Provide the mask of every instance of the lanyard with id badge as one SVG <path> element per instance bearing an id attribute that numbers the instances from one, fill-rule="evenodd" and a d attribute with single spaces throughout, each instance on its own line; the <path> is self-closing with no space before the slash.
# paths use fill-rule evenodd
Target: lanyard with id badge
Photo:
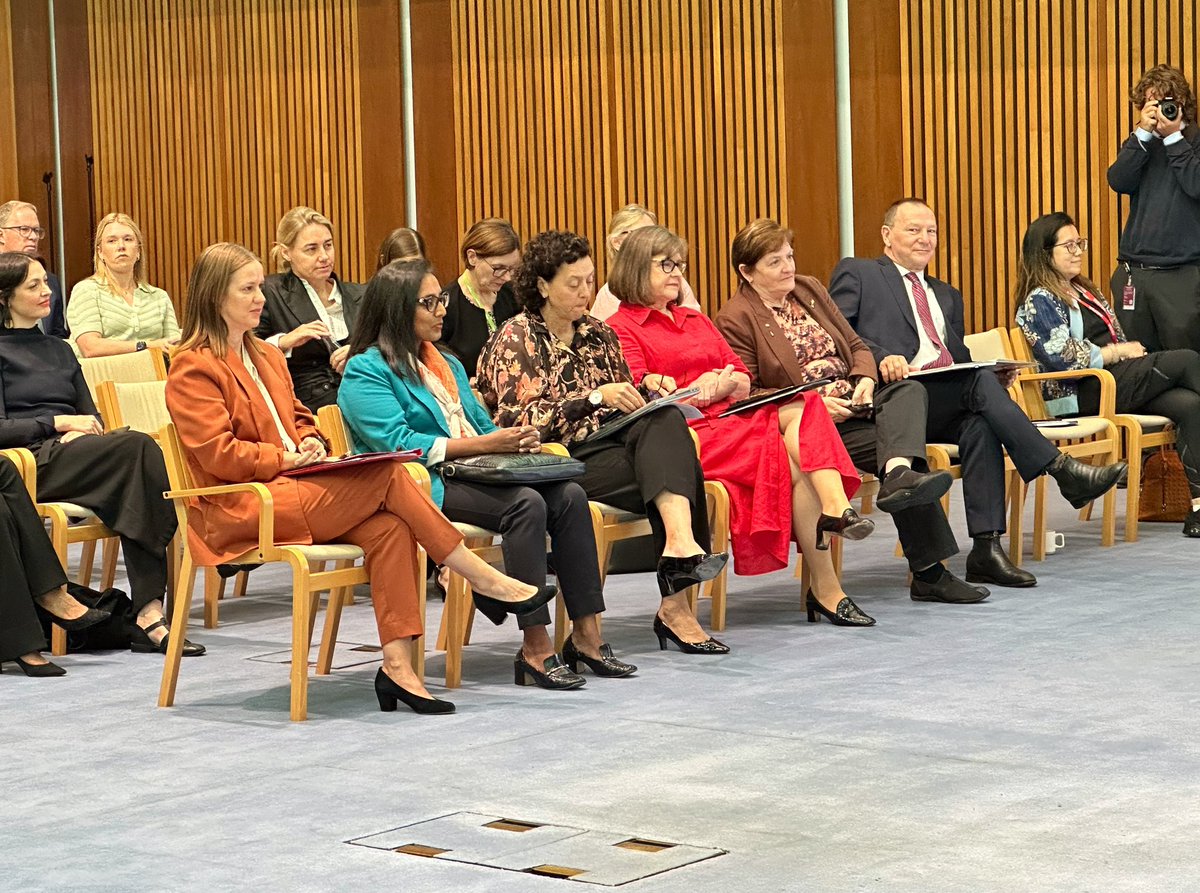
<path id="1" fill-rule="evenodd" d="M 1136 289 L 1133 283 L 1132 272 L 1129 264 L 1125 262 L 1124 266 L 1128 277 L 1127 282 L 1122 291 L 1122 311 L 1134 311 L 1136 302 Z"/>

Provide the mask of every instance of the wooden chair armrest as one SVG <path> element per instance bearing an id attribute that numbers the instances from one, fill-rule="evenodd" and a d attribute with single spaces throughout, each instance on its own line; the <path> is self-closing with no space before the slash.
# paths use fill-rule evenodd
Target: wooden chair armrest
<path id="1" fill-rule="evenodd" d="M 1019 377 L 1021 381 L 1038 381 L 1069 380 L 1089 377 L 1096 378 L 1100 385 L 1100 395 L 1098 416 L 1112 419 L 1115 415 L 1115 380 L 1111 372 L 1105 369 L 1094 369 L 1093 368 L 1048 372 L 1038 372 L 1022 373 Z"/>
<path id="2" fill-rule="evenodd" d="M 542 452 L 565 457 L 570 457 L 568 449 L 563 444 L 557 443 L 545 443 L 541 445 Z"/>
<path id="3" fill-rule="evenodd" d="M 407 462 L 402 465 L 418 487 L 424 491 L 427 495 L 431 495 L 431 476 L 427 468 L 422 464 L 418 462 Z"/>
<path id="4" fill-rule="evenodd" d="M 12 461 L 23 481 L 32 501 L 36 503 L 36 460 L 31 451 L 25 448 L 9 448 L 0 450 L 0 454 Z"/>
<path id="5" fill-rule="evenodd" d="M 275 548 L 274 533 L 274 510 L 273 497 L 270 491 L 264 484 L 257 482 L 248 482 L 178 490 L 170 490 L 163 493 L 164 498 L 174 500 L 242 493 L 253 493 L 260 501 L 259 527 L 259 551 L 268 552 Z"/>

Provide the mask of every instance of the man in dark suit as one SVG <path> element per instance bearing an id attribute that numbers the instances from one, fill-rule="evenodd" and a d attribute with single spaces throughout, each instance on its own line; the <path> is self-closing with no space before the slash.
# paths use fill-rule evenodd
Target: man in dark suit
<path id="1" fill-rule="evenodd" d="M 39 246 L 46 233 L 40 224 L 36 207 L 29 203 L 13 200 L 0 205 L 0 252 L 16 252 L 25 254 L 46 264 L 40 255 Z M 56 275 L 47 268 L 48 284 L 51 290 L 51 301 L 50 314 L 38 323 L 44 333 L 65 339 L 68 335 L 61 285 Z"/>
<path id="2" fill-rule="evenodd" d="M 1092 467 L 1061 453 L 1038 431 L 1004 389 L 1010 383 L 989 370 L 964 370 L 919 377 L 928 395 L 927 441 L 959 444 L 968 530 L 975 543 L 966 561 L 966 580 L 1005 586 L 1035 586 L 1037 578 L 1012 564 L 999 541 L 1005 529 L 1004 449 L 1026 482 L 1046 473 L 1054 477 L 1063 496 L 1077 508 L 1102 495 L 1123 477 L 1126 463 Z M 963 301 L 959 290 L 924 273 L 937 248 L 937 222 L 933 210 L 921 199 L 907 198 L 894 203 L 885 214 L 882 230 L 885 254 L 878 259 L 844 258 L 833 273 L 830 292 L 844 316 L 874 354 L 884 383 L 907 378 L 912 372 L 970 361 L 970 354 L 964 342 Z M 916 600 L 937 600 L 936 579 L 925 579 L 914 573 L 911 595 Z M 934 566 L 926 574 L 940 578 L 941 566 Z"/>

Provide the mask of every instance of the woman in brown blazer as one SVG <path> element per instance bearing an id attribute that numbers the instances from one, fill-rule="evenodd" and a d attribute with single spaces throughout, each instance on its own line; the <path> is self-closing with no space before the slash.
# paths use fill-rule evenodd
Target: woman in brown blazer
<path id="1" fill-rule="evenodd" d="M 394 710 L 398 699 L 418 713 L 453 713 L 454 705 L 431 697 L 412 668 L 412 640 L 423 633 L 415 586 L 415 540 L 424 545 L 431 558 L 461 573 L 477 591 L 493 594 L 475 598 L 485 613 L 502 623 L 505 612 L 524 613 L 545 604 L 554 594 L 553 586 L 539 589 L 501 574 L 464 547 L 461 536 L 397 462 L 381 462 L 363 467 L 328 470 L 303 478 L 283 477 L 280 472 L 326 460 L 327 443 L 309 411 L 296 398 L 284 357 L 278 349 L 254 336 L 264 305 L 262 263 L 241 245 L 221 243 L 203 250 L 191 274 L 181 346 L 173 358 L 167 385 L 167 403 L 197 484 L 202 487 L 253 481 L 266 483 L 274 499 L 275 542 L 297 544 L 348 542 L 362 547 L 372 583 L 372 596 L 384 657 L 374 683 L 381 710 Z M 251 493 L 198 499 L 189 509 L 189 545 L 208 562 L 226 562 L 256 546 L 259 505 Z"/>
<path id="2" fill-rule="evenodd" d="M 954 577 L 941 562 L 959 550 L 938 501 L 953 483 L 948 472 L 929 473 L 925 461 L 926 390 L 914 381 L 903 380 L 877 387 L 878 373 L 873 355 L 841 315 L 825 288 L 816 278 L 796 274 L 791 231 L 770 220 L 757 220 L 740 230 L 733 243 L 731 258 L 740 286 L 718 314 L 716 325 L 750 372 L 752 389 L 777 389 L 828 378 L 833 380 L 819 389 L 850 456 L 858 468 L 878 475 L 882 482 L 876 504 L 893 515 L 904 550 L 914 574 L 913 599 L 963 602 L 980 601 L 987 593 Z"/>

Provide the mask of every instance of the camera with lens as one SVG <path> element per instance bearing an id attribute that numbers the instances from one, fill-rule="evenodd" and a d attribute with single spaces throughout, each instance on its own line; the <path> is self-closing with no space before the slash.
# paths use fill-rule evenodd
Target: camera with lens
<path id="1" fill-rule="evenodd" d="M 1180 104 L 1175 98 L 1168 96 L 1159 101 L 1158 106 L 1158 110 L 1162 117 L 1170 121 L 1174 121 L 1179 117 L 1180 111 Z"/>

